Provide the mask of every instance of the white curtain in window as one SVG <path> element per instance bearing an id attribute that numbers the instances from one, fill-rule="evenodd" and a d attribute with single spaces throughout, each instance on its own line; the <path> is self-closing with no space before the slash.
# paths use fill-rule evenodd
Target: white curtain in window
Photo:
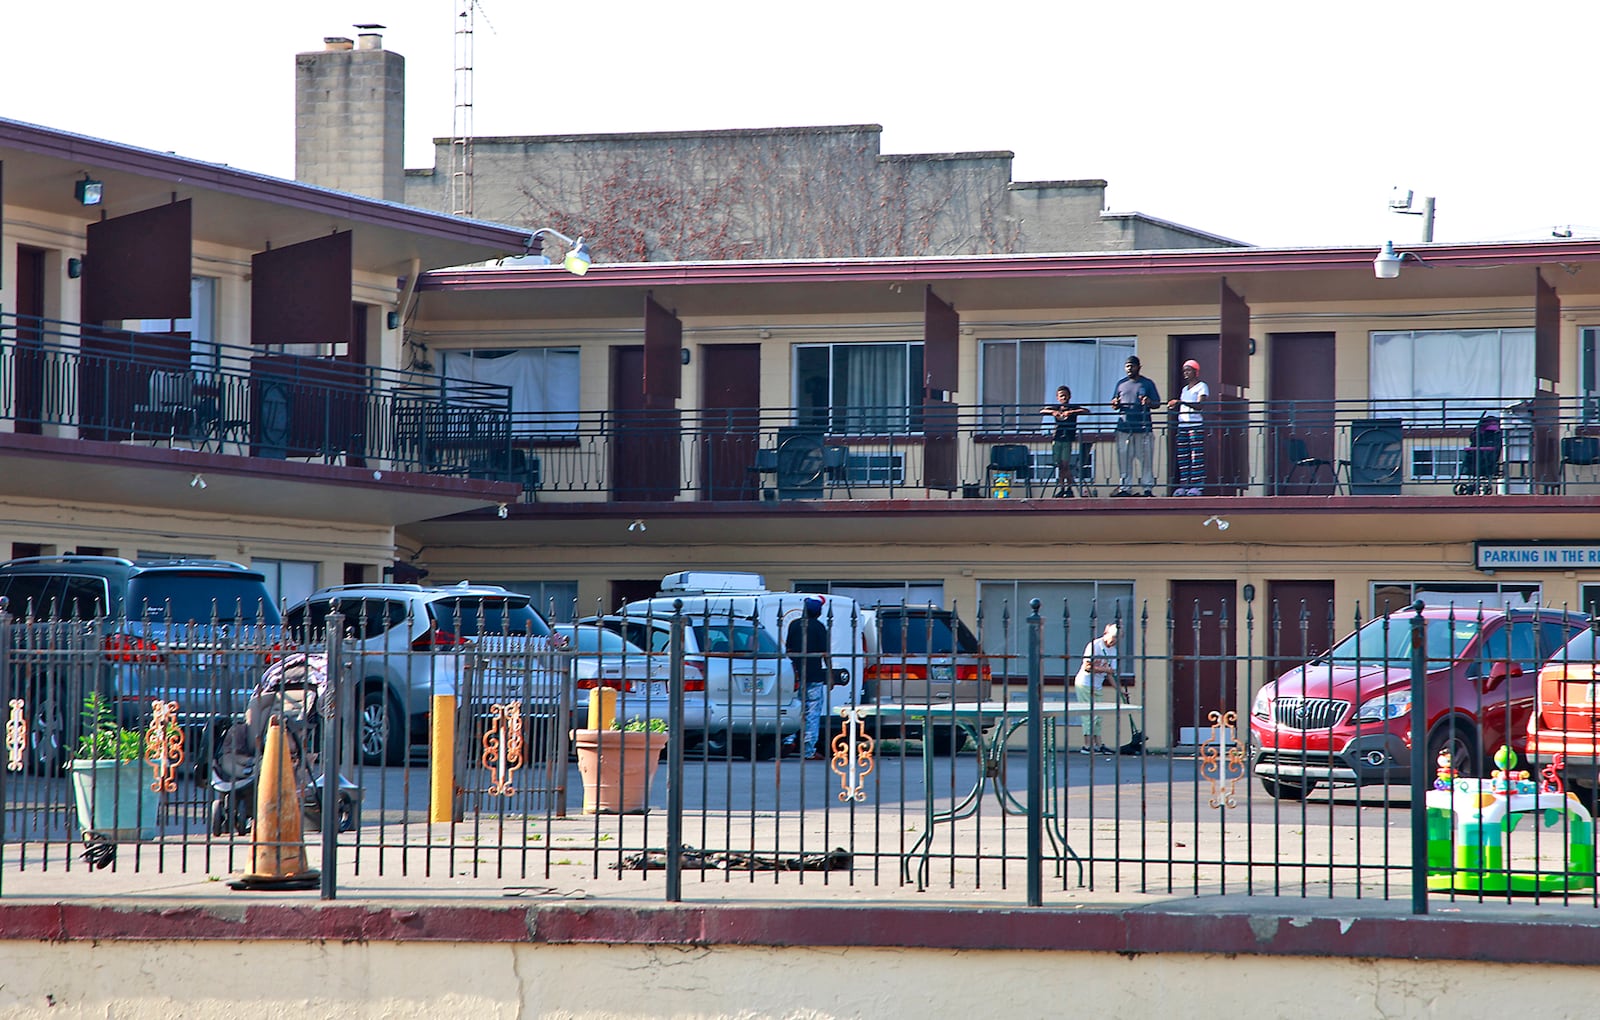
<path id="1" fill-rule="evenodd" d="M 1409 417 L 1447 419 L 1472 416 L 1531 396 L 1536 388 L 1534 332 L 1530 330 L 1440 330 L 1372 333 L 1371 340 L 1369 392 L 1376 408 Z"/>
<path id="2" fill-rule="evenodd" d="M 904 345 L 866 344 L 862 345 L 838 345 L 833 348 L 835 359 L 835 407 L 845 410 L 846 427 L 852 431 L 882 431 L 905 427 L 907 400 L 907 382 L 906 349 Z"/>
<path id="3" fill-rule="evenodd" d="M 537 433 L 571 433 L 578 429 L 579 353 L 574 349 L 539 348 L 522 350 L 479 350 L 446 352 L 442 363 L 446 379 L 509 386 L 518 431 Z"/>

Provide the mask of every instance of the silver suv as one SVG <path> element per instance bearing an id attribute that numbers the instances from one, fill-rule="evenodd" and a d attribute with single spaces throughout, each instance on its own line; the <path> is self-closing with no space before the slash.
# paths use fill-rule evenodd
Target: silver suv
<path id="1" fill-rule="evenodd" d="M 401 765 L 408 760 L 411 747 L 426 747 L 432 700 L 437 695 L 468 699 L 475 718 L 488 703 L 510 699 L 522 701 L 537 716 L 554 716 L 563 698 L 571 699 L 563 680 L 568 672 L 549 627 L 527 596 L 496 585 L 462 583 L 444 588 L 404 584 L 357 584 L 323 588 L 288 610 L 285 622 L 289 634 L 299 645 L 326 646 L 326 619 L 335 603 L 344 619 L 345 651 L 355 656 L 359 725 L 357 732 L 360 761 L 368 765 Z"/>

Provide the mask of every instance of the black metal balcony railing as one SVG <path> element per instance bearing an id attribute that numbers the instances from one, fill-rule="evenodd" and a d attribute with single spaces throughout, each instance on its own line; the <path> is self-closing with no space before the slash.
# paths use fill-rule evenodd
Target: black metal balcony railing
<path id="1" fill-rule="evenodd" d="M 260 348 L 194 342 L 186 336 L 129 332 L 13 315 L 0 315 L 0 417 L 18 433 L 60 433 L 93 440 L 161 443 L 247 457 L 309 459 L 423 472 L 513 478 L 509 387 L 451 380 Z"/>
<path id="2" fill-rule="evenodd" d="M 776 408 L 566 411 L 543 414 L 513 413 L 510 387 L 387 370 L 279 350 L 195 342 L 185 336 L 118 331 L 15 315 L 0 315 L 0 427 L 102 440 L 163 443 L 245 457 L 305 459 L 521 482 L 527 498 L 721 501 L 908 498 L 932 494 L 974 498 L 1049 496 L 1065 487 L 1077 496 L 1105 496 L 1124 486 L 1143 491 L 1143 472 L 1123 480 L 1114 414 L 1100 406 L 1084 417 L 1064 471 L 1056 463 L 1051 426 L 1032 405 L 887 410 Z M 1552 494 L 1600 492 L 1600 421 L 1592 399 L 1543 397 L 1504 405 L 1483 399 L 1220 402 L 1205 415 L 1201 485 L 1182 473 L 1176 415 L 1156 414 L 1150 487 L 1159 494 L 1197 489 L 1211 496 Z"/>
<path id="3" fill-rule="evenodd" d="M 1078 496 L 1106 496 L 1124 485 L 1143 491 L 1142 471 L 1123 480 L 1113 416 L 1107 409 L 1085 418 L 1064 473 L 1055 464 L 1051 424 L 1028 406 L 961 408 L 937 421 L 924 417 L 916 428 L 894 432 L 827 431 L 806 408 L 600 412 L 513 416 L 513 444 L 540 475 L 540 494 L 602 494 L 613 499 L 676 499 L 686 492 L 705 500 L 879 499 L 941 494 L 963 497 L 1048 497 L 1064 486 Z M 1482 401 L 1315 401 L 1231 403 L 1208 414 L 1200 435 L 1204 453 L 1199 487 L 1182 476 L 1176 415 L 1155 415 L 1152 487 L 1159 495 L 1197 487 L 1210 496 L 1558 494 L 1600 491 L 1600 425 L 1582 400 L 1549 398 L 1495 408 Z"/>

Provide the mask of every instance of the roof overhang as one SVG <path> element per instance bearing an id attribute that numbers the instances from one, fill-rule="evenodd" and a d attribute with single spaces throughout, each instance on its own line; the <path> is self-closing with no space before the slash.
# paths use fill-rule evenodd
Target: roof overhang
<path id="1" fill-rule="evenodd" d="M 1266 249 L 1260 248 L 957 257 L 683 263 L 595 264 L 583 278 L 572 277 L 558 267 L 450 269 L 426 273 L 419 283 L 424 320 L 629 318 L 640 316 L 646 292 L 684 317 L 831 314 L 897 314 L 920 320 L 925 285 L 964 314 L 1081 307 L 1106 308 L 1217 304 L 1219 277 L 1255 307 L 1279 304 L 1467 300 L 1498 296 L 1531 306 L 1535 268 L 1564 292 L 1600 292 L 1600 270 L 1581 274 L 1584 264 L 1600 262 L 1600 240 L 1417 246 L 1422 263 L 1408 262 L 1399 279 L 1377 280 L 1372 263 L 1381 245 L 1367 247 Z"/>
<path id="2" fill-rule="evenodd" d="M 92 222 L 104 211 L 112 217 L 186 198 L 194 202 L 194 240 L 251 251 L 280 247 L 341 230 L 353 230 L 354 264 L 358 270 L 385 271 L 418 259 L 424 267 L 455 266 L 524 251 L 530 232 L 507 226 L 460 218 L 309 185 L 0 118 L 0 159 L 3 163 L 4 205 Z M 104 183 L 105 204 L 86 208 L 76 201 L 73 184 L 86 174 Z"/>

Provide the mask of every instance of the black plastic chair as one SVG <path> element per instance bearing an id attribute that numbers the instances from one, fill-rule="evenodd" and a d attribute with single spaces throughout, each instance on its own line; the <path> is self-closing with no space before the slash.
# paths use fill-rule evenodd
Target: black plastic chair
<path id="1" fill-rule="evenodd" d="M 1000 444 L 992 447 L 986 475 L 986 485 L 993 493 L 993 475 L 1002 472 L 1008 474 L 1013 483 L 1020 481 L 1024 483 L 1028 498 L 1032 498 L 1032 484 L 1033 475 L 1031 450 L 1028 446 L 1020 444 Z"/>
<path id="2" fill-rule="evenodd" d="M 1314 485 L 1318 482 L 1321 470 L 1325 468 L 1329 471 L 1335 494 L 1341 490 L 1338 465 L 1335 461 L 1314 456 L 1310 454 L 1307 442 L 1303 437 L 1289 436 L 1285 443 L 1285 459 L 1292 467 L 1285 480 L 1285 484 L 1294 484 L 1298 473 L 1305 469 L 1309 474 L 1304 484 Z"/>

